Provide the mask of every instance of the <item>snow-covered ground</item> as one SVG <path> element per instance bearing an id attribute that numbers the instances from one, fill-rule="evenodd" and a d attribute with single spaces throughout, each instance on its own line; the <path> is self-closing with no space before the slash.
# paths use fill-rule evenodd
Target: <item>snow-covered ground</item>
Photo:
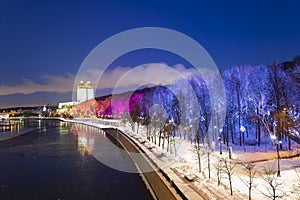
<path id="1" fill-rule="evenodd" d="M 146 127 L 140 126 L 138 133 L 134 132 L 129 124 L 115 123 L 115 120 L 108 124 L 105 120 L 105 125 L 101 125 L 96 121 L 86 121 L 84 123 L 103 128 L 111 126 L 115 126 L 128 135 L 139 145 L 147 148 L 155 158 L 155 162 L 163 168 L 169 168 L 174 172 L 206 199 L 248 199 L 249 194 L 248 183 L 249 177 L 244 166 L 249 162 L 253 162 L 254 166 L 253 170 L 255 173 L 253 181 L 252 194 L 252 199 L 272 199 L 272 186 L 274 186 L 278 199 L 300 199 L 300 159 L 299 155 L 300 149 L 296 144 L 293 151 L 280 151 L 281 157 L 287 157 L 293 155 L 298 155 L 298 157 L 289 158 L 280 160 L 280 166 L 281 172 L 280 177 L 277 177 L 277 167 L 278 163 L 276 151 L 270 147 L 251 147 L 247 146 L 245 153 L 243 147 L 233 146 L 232 160 L 228 160 L 228 154 L 227 147 L 223 147 L 221 156 L 217 144 L 215 151 L 209 152 L 210 160 L 210 177 L 209 179 L 208 160 L 208 153 L 203 145 L 201 148 L 201 172 L 199 172 L 197 152 L 195 146 L 186 140 L 175 138 L 175 143 L 170 148 L 167 152 L 166 143 L 164 148 L 146 139 Z M 225 168 L 223 165 L 225 160 L 228 162 L 229 167 L 233 167 L 232 172 L 232 177 L 233 197 L 230 194 L 228 175 L 224 172 Z M 218 186 L 217 176 L 219 159 L 223 161 L 219 168 L 221 173 L 221 184 Z"/>

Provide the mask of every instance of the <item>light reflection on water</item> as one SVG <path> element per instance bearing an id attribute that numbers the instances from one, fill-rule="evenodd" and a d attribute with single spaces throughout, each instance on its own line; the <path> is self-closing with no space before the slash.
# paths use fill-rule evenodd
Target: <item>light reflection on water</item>
<path id="1" fill-rule="evenodd" d="M 15 137 L 19 136 L 29 131 L 34 130 L 31 128 L 25 126 L 24 120 L 6 120 L 4 121 L 0 121 L 0 141 L 9 139 Z"/>
<path id="2" fill-rule="evenodd" d="M 103 164 L 105 165 L 124 172 L 129 172 L 133 173 L 137 171 L 137 170 L 131 161 L 126 151 L 124 151 L 115 139 L 111 135 L 106 135 L 104 131 L 98 128 L 84 125 L 80 124 L 76 124 L 76 131 L 78 135 L 78 150 L 82 153 L 87 153 L 92 155 Z"/>
<path id="3" fill-rule="evenodd" d="M 114 159 L 126 165 L 130 166 L 126 157 L 120 160 L 118 152 L 111 152 L 109 148 L 112 144 L 103 131 L 99 129 L 90 127 L 83 125 L 74 127 L 74 124 L 63 122 L 56 120 L 42 120 L 39 122 L 36 120 L 26 120 L 18 124 L 20 131 L 29 130 L 34 130 L 8 140 L 0 141 L 0 199 L 77 199 L 121 199 L 151 199 L 150 195 L 143 185 L 138 175 L 120 172 L 105 166 L 97 160 L 90 153 L 101 146 L 102 156 L 108 159 Z"/>

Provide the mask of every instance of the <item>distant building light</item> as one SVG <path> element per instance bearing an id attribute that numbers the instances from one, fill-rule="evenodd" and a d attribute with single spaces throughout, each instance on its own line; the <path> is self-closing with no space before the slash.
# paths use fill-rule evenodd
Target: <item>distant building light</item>
<path id="1" fill-rule="evenodd" d="M 67 106 L 73 106 L 78 104 L 78 102 L 62 102 L 58 104 L 58 108 L 60 109 Z"/>
<path id="2" fill-rule="evenodd" d="M 244 126 L 241 126 L 240 130 L 242 131 L 240 132 L 245 132 L 245 130 L 246 130 Z"/>
<path id="3" fill-rule="evenodd" d="M 272 135 L 269 137 L 273 140 L 277 139 L 276 138 L 276 135 Z"/>

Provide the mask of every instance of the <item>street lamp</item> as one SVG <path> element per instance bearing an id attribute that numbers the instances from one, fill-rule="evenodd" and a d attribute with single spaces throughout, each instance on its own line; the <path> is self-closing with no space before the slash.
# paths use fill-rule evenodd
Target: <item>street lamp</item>
<path id="1" fill-rule="evenodd" d="M 201 122 L 204 122 L 205 121 L 205 117 L 203 116 L 201 116 Z"/>
<path id="2" fill-rule="evenodd" d="M 272 135 L 270 136 L 274 144 L 274 140 L 275 141 L 277 156 L 277 177 L 281 176 L 280 175 L 280 156 L 279 149 L 279 145 L 282 144 L 282 141 L 277 139 L 276 135 Z"/>
<path id="3" fill-rule="evenodd" d="M 242 125 L 240 128 L 241 133 L 242 131 L 242 138 L 244 153 L 246 151 L 245 149 L 245 145 L 244 142 L 245 144 L 244 139 L 244 133 L 246 130 L 244 126 Z"/>
<path id="4" fill-rule="evenodd" d="M 280 175 L 280 158 L 279 149 L 279 145 L 283 144 L 282 143 L 282 141 L 280 140 L 276 140 L 276 144 L 277 156 L 278 164 L 277 177 L 281 176 Z"/>
<path id="5" fill-rule="evenodd" d="M 244 126 L 241 126 L 240 130 L 242 131 L 240 132 L 245 132 L 245 130 L 246 130 Z"/>
<path id="6" fill-rule="evenodd" d="M 276 140 L 276 135 L 272 135 L 269 137 L 273 140 L 272 141 Z"/>
<path id="7" fill-rule="evenodd" d="M 216 132 L 217 127 L 218 126 L 214 125 L 214 134 L 213 132 L 214 136 L 213 134 L 213 139 L 214 141 L 217 135 L 217 130 Z"/>
<path id="8" fill-rule="evenodd" d="M 220 153 L 221 156 L 222 154 L 222 143 L 223 145 L 222 136 L 221 138 L 223 129 L 221 127 L 219 130 L 220 134 L 218 139 L 219 139 Z"/>

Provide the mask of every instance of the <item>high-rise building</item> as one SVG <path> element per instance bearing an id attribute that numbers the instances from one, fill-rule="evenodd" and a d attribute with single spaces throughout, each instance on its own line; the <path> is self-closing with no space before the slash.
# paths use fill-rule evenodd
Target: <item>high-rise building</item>
<path id="1" fill-rule="evenodd" d="M 82 102 L 95 98 L 95 92 L 93 87 L 90 81 L 84 82 L 85 81 L 80 81 L 77 85 L 77 100 L 78 102 Z"/>

